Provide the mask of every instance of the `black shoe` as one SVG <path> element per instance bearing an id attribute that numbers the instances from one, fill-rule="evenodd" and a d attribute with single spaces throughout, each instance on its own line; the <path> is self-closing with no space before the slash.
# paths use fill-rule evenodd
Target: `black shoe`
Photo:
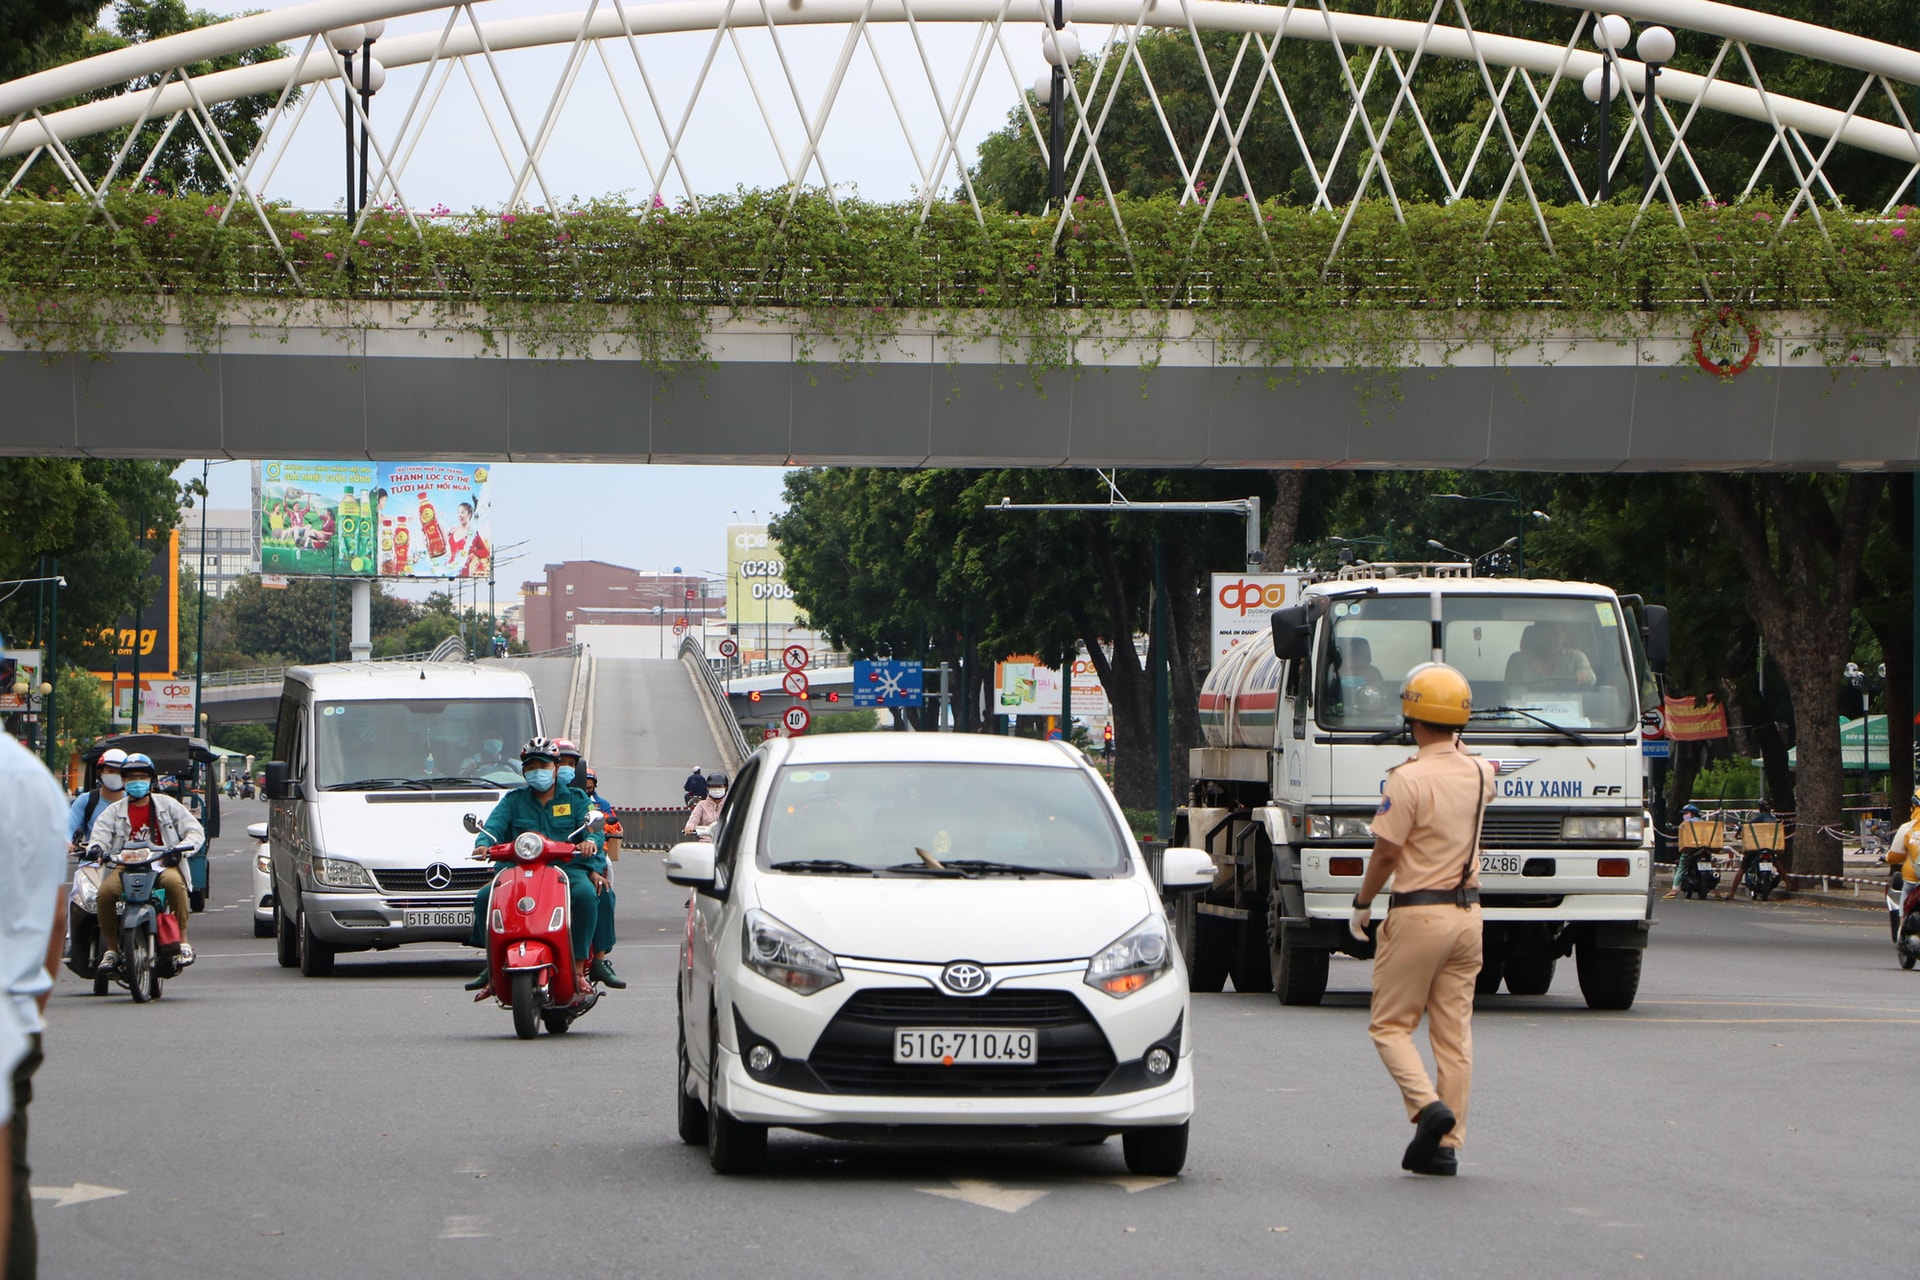
<path id="1" fill-rule="evenodd" d="M 624 990 L 629 985 L 614 972 L 608 960 L 603 956 L 594 961 L 590 968 L 590 978 L 612 989 Z"/>
<path id="2" fill-rule="evenodd" d="M 1455 1177 L 1458 1170 L 1458 1161 L 1456 1151 L 1450 1148 L 1440 1147 L 1424 1164 L 1409 1164 L 1405 1166 L 1413 1173 L 1426 1176 L 1443 1177 Z"/>
<path id="3" fill-rule="evenodd" d="M 488 986 L 491 978 L 490 967 L 483 967 L 477 976 L 465 984 L 463 989 L 469 991 L 480 991 Z"/>
<path id="4" fill-rule="evenodd" d="M 1437 1100 L 1424 1106 L 1415 1117 L 1416 1134 L 1406 1149 L 1402 1163 L 1403 1169 L 1420 1173 L 1430 1172 L 1429 1166 L 1434 1161 L 1440 1140 L 1454 1129 L 1456 1122 L 1455 1114 L 1442 1102 Z"/>

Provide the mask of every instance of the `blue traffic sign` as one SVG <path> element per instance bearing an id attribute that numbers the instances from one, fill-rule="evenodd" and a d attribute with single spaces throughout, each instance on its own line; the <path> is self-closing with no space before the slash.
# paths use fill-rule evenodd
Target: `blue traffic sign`
<path id="1" fill-rule="evenodd" d="M 1666 739 L 1642 739 L 1643 757 L 1651 759 L 1666 759 L 1671 757 L 1671 742 Z"/>
<path id="2" fill-rule="evenodd" d="M 918 707 L 923 705 L 923 665 L 916 661 L 876 660 L 861 660 L 854 663 L 853 676 L 853 700 L 856 707 L 868 708 L 885 707 Z"/>

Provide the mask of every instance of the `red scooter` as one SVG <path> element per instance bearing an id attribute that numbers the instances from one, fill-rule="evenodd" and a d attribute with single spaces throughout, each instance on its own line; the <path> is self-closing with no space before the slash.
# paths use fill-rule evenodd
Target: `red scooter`
<path id="1" fill-rule="evenodd" d="M 510 842 L 496 843 L 474 855 L 504 864 L 495 877 L 489 899 L 486 934 L 491 989 L 498 1003 L 512 1010 L 516 1034 L 522 1039 L 534 1039 L 542 1022 L 551 1034 L 561 1034 L 597 1003 L 601 993 L 590 983 L 578 984 L 570 939 L 571 899 L 568 875 L 557 866 L 573 857 L 578 836 L 602 829 L 605 816 L 596 812 L 564 842 L 526 831 Z M 470 833 L 491 835 L 471 813 L 463 819 Z"/>

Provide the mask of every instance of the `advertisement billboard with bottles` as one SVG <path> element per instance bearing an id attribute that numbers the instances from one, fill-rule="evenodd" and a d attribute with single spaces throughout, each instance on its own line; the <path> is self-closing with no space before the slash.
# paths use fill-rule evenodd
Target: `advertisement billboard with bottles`
<path id="1" fill-rule="evenodd" d="M 733 524 L 727 526 L 728 620 L 729 624 L 794 625 L 801 616 L 785 579 L 785 562 L 777 544 L 770 536 L 766 524 Z"/>
<path id="2" fill-rule="evenodd" d="M 297 576 L 423 578 L 487 577 L 491 567 L 490 505 L 486 494 L 489 469 L 485 464 L 270 461 L 259 465 L 255 504 L 260 514 L 261 574 L 270 577 Z"/>

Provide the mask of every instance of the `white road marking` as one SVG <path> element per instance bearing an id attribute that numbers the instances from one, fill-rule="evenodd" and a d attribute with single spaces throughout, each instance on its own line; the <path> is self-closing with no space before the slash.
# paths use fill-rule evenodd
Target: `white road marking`
<path id="1" fill-rule="evenodd" d="M 122 1196 L 128 1193 L 124 1190 L 77 1182 L 69 1187 L 50 1187 L 34 1186 L 29 1189 L 33 1200 L 51 1200 L 55 1202 L 52 1207 L 59 1208 L 91 1201 Z"/>
<path id="2" fill-rule="evenodd" d="M 951 1179 L 952 1186 L 945 1188 L 918 1188 L 922 1193 L 957 1200 L 1011 1214 L 1017 1213 L 1049 1194 L 1048 1190 L 1022 1190 L 1005 1188 L 989 1179 Z"/>
<path id="3" fill-rule="evenodd" d="M 1120 1187 L 1131 1194 L 1175 1183 L 1178 1179 L 1170 1177 L 1131 1175 L 1114 1175 L 1090 1180 Z"/>
<path id="4" fill-rule="evenodd" d="M 486 1238 L 490 1234 L 485 1230 L 486 1218 L 481 1215 L 462 1216 L 457 1214 L 445 1217 L 445 1225 L 438 1238 L 445 1239 Z"/>

